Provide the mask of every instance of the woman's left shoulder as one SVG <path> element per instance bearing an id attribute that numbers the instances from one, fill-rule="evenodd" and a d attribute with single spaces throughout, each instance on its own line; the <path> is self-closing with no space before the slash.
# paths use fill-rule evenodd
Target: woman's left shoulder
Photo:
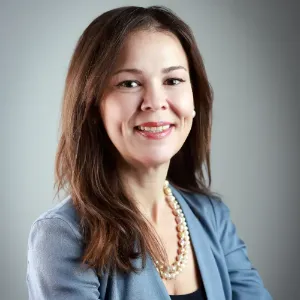
<path id="1" fill-rule="evenodd" d="M 223 201 L 219 195 L 215 194 L 208 195 L 203 193 L 191 192 L 186 192 L 179 189 L 178 191 L 195 214 L 202 217 L 202 219 L 208 219 L 212 222 L 217 226 L 221 219 L 227 218 L 231 212 L 228 207 Z"/>

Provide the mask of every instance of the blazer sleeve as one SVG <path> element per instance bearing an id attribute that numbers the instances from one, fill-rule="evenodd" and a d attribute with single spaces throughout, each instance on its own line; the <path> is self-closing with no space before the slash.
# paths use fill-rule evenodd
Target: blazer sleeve
<path id="1" fill-rule="evenodd" d="M 232 290 L 232 300 L 272 300 L 271 296 L 264 286 L 261 278 L 257 270 L 252 265 L 248 257 L 247 250 L 245 243 L 241 240 L 237 234 L 236 228 L 232 221 L 231 221 L 229 208 L 220 200 L 214 202 L 217 227 L 220 242 L 222 246 L 230 278 Z"/>
<path id="2" fill-rule="evenodd" d="M 28 241 L 27 272 L 27 284 L 29 296 L 29 300 L 61 300 L 65 299 L 80 300 L 92 300 L 101 299 L 99 289 L 100 284 L 96 273 L 93 269 L 85 267 L 81 264 L 82 247 L 78 237 L 68 223 L 63 219 L 53 217 L 37 220 L 32 226 L 30 232 Z"/>

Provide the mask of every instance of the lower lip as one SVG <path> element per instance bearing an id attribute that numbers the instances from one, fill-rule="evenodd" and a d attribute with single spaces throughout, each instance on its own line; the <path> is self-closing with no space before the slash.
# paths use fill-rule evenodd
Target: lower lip
<path id="1" fill-rule="evenodd" d="M 137 133 L 138 133 L 144 137 L 149 138 L 147 139 L 159 140 L 164 138 L 168 136 L 172 132 L 173 128 L 173 126 L 170 126 L 169 128 L 160 132 L 155 132 L 143 131 L 136 129 Z"/>

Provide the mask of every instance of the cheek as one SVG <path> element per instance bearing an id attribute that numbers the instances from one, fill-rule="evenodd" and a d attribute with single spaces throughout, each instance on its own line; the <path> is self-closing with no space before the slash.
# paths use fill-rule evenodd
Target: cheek
<path id="1" fill-rule="evenodd" d="M 113 131 L 120 130 L 124 123 L 128 124 L 130 121 L 130 119 L 136 110 L 136 104 L 134 100 L 128 95 L 115 95 L 106 98 L 102 100 L 101 105 L 100 113 L 107 131 Z"/>
<path id="2" fill-rule="evenodd" d="M 182 91 L 182 92 L 175 95 L 172 96 L 174 96 L 172 102 L 174 109 L 179 118 L 192 118 L 192 114 L 194 109 L 194 103 L 192 91 L 193 90 L 191 90 Z"/>

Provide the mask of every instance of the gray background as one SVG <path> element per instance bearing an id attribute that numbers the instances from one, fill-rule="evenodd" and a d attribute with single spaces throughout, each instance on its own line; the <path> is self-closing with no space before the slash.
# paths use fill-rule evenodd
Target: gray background
<path id="1" fill-rule="evenodd" d="M 300 64 L 299 28 L 300 8 L 299 1 L 208 0 L 204 1 L 116 1 L 2 1 L 0 9 L 1 50 L 0 54 L 1 138 L 0 156 L 1 162 L 0 184 L 1 190 L 1 226 L 2 232 L 0 284 L 1 299 L 27 299 L 26 276 L 26 257 L 28 233 L 32 222 L 44 211 L 54 205 L 53 177 L 54 159 L 57 143 L 59 114 L 64 82 L 69 61 L 76 42 L 84 29 L 96 16 L 109 9 L 123 5 L 140 5 L 163 4 L 177 12 L 194 30 L 215 94 L 212 146 L 212 159 L 213 189 L 221 194 L 231 210 L 232 219 L 236 223 L 239 234 L 247 243 L 250 258 L 260 273 L 266 286 L 275 299 L 300 299 L 299 283 L 299 223 L 298 219 L 300 206 L 298 193 L 300 140 L 298 116 L 300 112 L 299 98 Z"/>

